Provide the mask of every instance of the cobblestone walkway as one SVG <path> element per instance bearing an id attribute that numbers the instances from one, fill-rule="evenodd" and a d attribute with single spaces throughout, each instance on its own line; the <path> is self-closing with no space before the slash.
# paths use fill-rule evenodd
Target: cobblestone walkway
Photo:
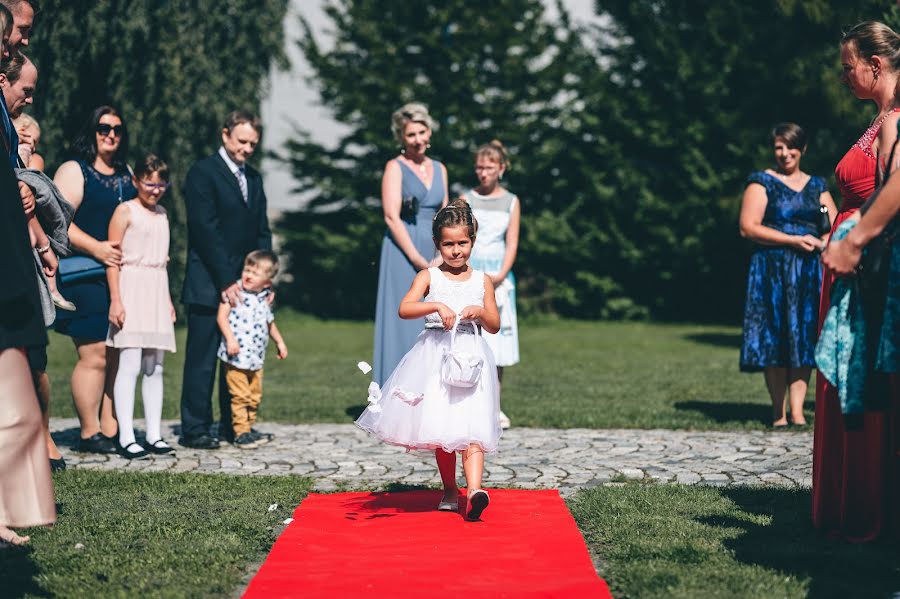
<path id="1" fill-rule="evenodd" d="M 614 430 L 513 428 L 505 432 L 498 453 L 486 459 L 485 486 L 516 486 L 522 488 L 558 488 L 565 493 L 583 487 L 648 478 L 661 482 L 719 485 L 763 484 L 768 485 L 811 486 L 812 432 L 700 432 L 657 430 Z M 76 419 L 52 419 L 50 428 L 70 468 L 213 473 L 245 475 L 301 475 L 315 478 L 317 490 L 376 488 L 390 483 L 437 485 L 439 481 L 433 457 L 422 452 L 405 453 L 403 449 L 380 444 L 351 424 L 296 425 L 259 423 L 258 430 L 274 434 L 274 440 L 258 449 L 243 450 L 227 445 L 216 451 L 187 449 L 178 445 L 176 454 L 131 461 L 116 455 L 108 456 L 76 453 L 70 448 L 79 436 Z M 166 421 L 163 428 L 165 438 L 172 444 L 176 439 L 177 421 Z"/>

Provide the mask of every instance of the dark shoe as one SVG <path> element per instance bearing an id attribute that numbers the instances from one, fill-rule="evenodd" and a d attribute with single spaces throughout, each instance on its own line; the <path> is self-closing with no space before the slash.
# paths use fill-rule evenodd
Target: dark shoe
<path id="1" fill-rule="evenodd" d="M 167 444 L 164 440 L 160 439 L 152 443 L 145 443 L 143 447 L 149 452 L 155 454 L 161 455 L 171 453 L 175 451 L 175 449 Z"/>
<path id="2" fill-rule="evenodd" d="M 117 453 L 116 443 L 110 438 L 105 436 L 100 433 L 97 433 L 88 438 L 81 438 L 74 447 L 75 451 L 86 453 L 109 454 Z"/>
<path id="3" fill-rule="evenodd" d="M 62 471 L 66 469 L 66 463 L 63 457 L 58 458 L 60 459 L 56 459 L 50 458 L 49 460 L 52 473 L 53 472 Z"/>
<path id="4" fill-rule="evenodd" d="M 487 492 L 481 489 L 477 489 L 468 498 L 466 516 L 469 520 L 478 520 L 484 511 L 488 506 L 490 500 Z"/>
<path id="5" fill-rule="evenodd" d="M 242 449 L 250 449 L 258 447 L 258 443 L 256 439 L 255 440 L 251 433 L 242 433 L 236 437 L 233 443 L 237 448 Z"/>
<path id="6" fill-rule="evenodd" d="M 250 434 L 256 441 L 258 445 L 262 445 L 267 443 L 271 441 L 274 437 L 274 435 L 270 433 L 261 433 L 255 429 L 251 429 Z"/>
<path id="7" fill-rule="evenodd" d="M 189 436 L 184 436 L 178 441 L 182 446 L 199 449 L 218 449 L 220 445 L 218 440 L 206 434 L 199 434 L 201 435 Z"/>
<path id="8" fill-rule="evenodd" d="M 146 457 L 149 455 L 147 450 L 145 450 L 142 446 L 135 442 L 133 442 L 122 448 L 120 455 L 128 459 L 138 459 Z M 130 447 L 131 448 L 137 448 L 137 451 L 131 451 Z"/>

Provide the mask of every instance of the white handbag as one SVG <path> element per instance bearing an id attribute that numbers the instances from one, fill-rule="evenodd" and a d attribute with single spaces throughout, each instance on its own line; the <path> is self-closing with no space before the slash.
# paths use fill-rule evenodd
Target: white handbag
<path id="1" fill-rule="evenodd" d="M 467 388 L 474 387 L 479 383 L 484 363 L 483 357 L 477 354 L 459 349 L 456 342 L 457 330 L 460 320 L 458 315 L 450 334 L 451 336 L 449 349 L 444 352 L 441 362 L 441 379 L 444 384 L 454 387 Z M 480 328 L 472 322 L 475 332 L 473 336 L 480 335 Z"/>

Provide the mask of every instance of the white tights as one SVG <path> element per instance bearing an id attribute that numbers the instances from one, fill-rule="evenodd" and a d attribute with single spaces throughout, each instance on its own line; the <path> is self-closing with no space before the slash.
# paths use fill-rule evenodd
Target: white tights
<path id="1" fill-rule="evenodd" d="M 161 439 L 161 422 L 163 398 L 163 350 L 139 348 L 124 348 L 119 351 L 118 371 L 114 383 L 114 401 L 119 429 L 119 444 L 124 448 L 135 441 L 133 422 L 136 383 L 138 376 L 143 375 L 141 388 L 146 426 L 146 439 L 149 444 Z"/>

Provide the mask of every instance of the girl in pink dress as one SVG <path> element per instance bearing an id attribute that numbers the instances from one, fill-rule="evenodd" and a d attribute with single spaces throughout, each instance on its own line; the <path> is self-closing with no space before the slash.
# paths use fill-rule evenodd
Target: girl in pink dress
<path id="1" fill-rule="evenodd" d="M 144 457 L 150 453 L 163 454 L 174 450 L 161 437 L 161 424 L 163 393 L 163 351 L 175 352 L 174 320 L 175 314 L 169 291 L 167 269 L 169 246 L 169 225 L 166 212 L 158 203 L 169 186 L 168 166 L 153 154 L 136 166 L 133 182 L 138 192 L 137 198 L 123 203 L 115 210 L 109 226 L 109 242 L 121 242 L 122 259 L 120 267 L 107 267 L 107 274 L 111 298 L 107 346 L 119 348 L 119 366 L 114 385 L 114 400 L 119 427 L 119 442 L 123 456 L 132 459 Z M 142 395 L 146 425 L 146 439 L 143 447 L 136 442 L 133 426 L 134 397 L 137 378 L 142 374 Z"/>

